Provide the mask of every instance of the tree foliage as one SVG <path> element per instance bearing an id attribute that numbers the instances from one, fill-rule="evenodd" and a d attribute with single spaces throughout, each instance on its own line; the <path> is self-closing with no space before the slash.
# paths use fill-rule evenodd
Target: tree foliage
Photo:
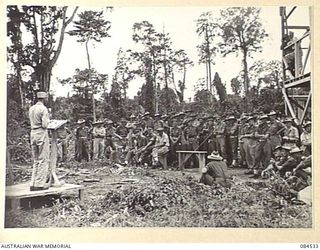
<path id="1" fill-rule="evenodd" d="M 127 97 L 127 91 L 129 82 L 134 79 L 135 75 L 135 73 L 132 69 L 132 63 L 133 65 L 132 58 L 130 52 L 131 51 L 124 51 L 120 48 L 117 55 L 117 64 L 115 68 L 115 71 L 114 80 L 118 83 L 122 93 L 123 98 L 126 99 Z"/>
<path id="2" fill-rule="evenodd" d="M 196 31 L 197 35 L 202 39 L 200 44 L 197 47 L 199 54 L 199 64 L 205 64 L 206 68 L 206 85 L 208 90 L 212 93 L 212 88 L 211 84 L 212 80 L 212 76 L 211 67 L 214 63 L 213 59 L 212 57 L 216 54 L 217 48 L 213 45 L 215 36 L 217 35 L 217 26 L 214 20 L 211 12 L 203 12 L 200 16 L 196 21 L 197 26 Z"/>
<path id="3" fill-rule="evenodd" d="M 260 9 L 253 7 L 229 7 L 231 8 L 222 9 L 220 12 L 220 17 L 218 21 L 218 26 L 220 27 L 221 33 L 220 34 L 222 41 L 218 43 L 220 52 L 224 56 L 230 53 L 237 53 L 241 52 L 243 56 L 244 87 L 246 93 L 248 93 L 249 87 L 248 67 L 247 62 L 247 58 L 252 56 L 254 52 L 262 52 L 262 43 L 268 35 L 262 25 L 260 18 Z"/>
<path id="4" fill-rule="evenodd" d="M 222 82 L 220 77 L 218 73 L 216 72 L 214 77 L 213 84 L 215 87 L 217 91 L 218 97 L 219 95 L 219 99 L 222 103 L 225 100 L 226 96 L 226 88 L 224 84 Z"/>
<path id="5" fill-rule="evenodd" d="M 233 92 L 236 96 L 240 96 L 241 91 L 242 89 L 242 85 L 240 81 L 239 81 L 237 77 L 233 78 L 232 77 L 231 83 L 231 87 Z"/>
<path id="6" fill-rule="evenodd" d="M 186 82 L 187 69 L 193 66 L 194 66 L 194 62 L 190 60 L 186 52 L 182 49 L 181 50 L 175 51 L 173 54 L 172 61 L 173 65 L 172 74 L 172 82 L 180 103 L 184 103 L 184 94 Z M 178 79 L 178 83 L 177 85 L 176 80 L 178 73 L 182 73 L 182 79 Z"/>
<path id="7" fill-rule="evenodd" d="M 7 29 L 7 34 L 11 41 L 11 44 L 8 48 L 8 57 L 13 64 L 19 75 L 24 66 L 28 66 L 33 69 L 32 78 L 34 83 L 38 82 L 39 86 L 35 85 L 31 87 L 35 90 L 39 89 L 41 90 L 50 91 L 50 82 L 52 69 L 57 61 L 61 51 L 63 43 L 65 31 L 67 27 L 72 20 L 78 8 L 76 7 L 69 18 L 67 16 L 67 7 L 45 6 L 18 6 L 7 6 L 7 13 L 8 18 Z M 21 32 L 23 28 L 25 32 Z"/>
<path id="8" fill-rule="evenodd" d="M 85 11 L 81 12 L 78 16 L 80 20 L 74 21 L 74 29 L 68 32 L 69 35 L 78 37 L 77 41 L 85 44 L 88 65 L 89 81 L 91 81 L 91 63 L 89 49 L 89 42 L 93 41 L 94 42 L 101 42 L 103 38 L 110 37 L 108 32 L 111 27 L 110 21 L 105 20 L 103 11 L 93 11 Z M 96 119 L 96 113 L 95 106 L 94 91 L 92 91 L 92 98 L 93 118 L 94 122 Z M 94 86 L 94 83 L 90 84 Z"/>
<path id="9" fill-rule="evenodd" d="M 272 60 L 268 62 L 267 62 L 263 60 L 258 60 L 260 61 L 255 61 L 253 65 L 249 68 L 249 75 L 250 81 L 257 84 L 257 88 L 260 89 L 263 85 L 271 87 L 276 87 L 280 88 L 280 82 L 282 82 L 282 65 L 280 61 L 276 60 Z"/>

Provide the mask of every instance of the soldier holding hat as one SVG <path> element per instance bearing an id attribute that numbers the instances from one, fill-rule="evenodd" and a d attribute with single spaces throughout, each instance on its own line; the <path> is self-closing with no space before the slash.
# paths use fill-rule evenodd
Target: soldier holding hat
<path id="1" fill-rule="evenodd" d="M 38 102 L 29 109 L 29 116 L 31 127 L 31 131 L 30 140 L 32 152 L 33 162 L 33 169 L 32 173 L 30 191 L 43 190 L 49 188 L 49 184 L 46 182 L 49 175 L 49 155 L 50 155 L 48 130 L 47 129 L 49 122 L 49 113 L 45 103 L 48 97 L 46 92 L 38 92 L 37 94 Z"/>

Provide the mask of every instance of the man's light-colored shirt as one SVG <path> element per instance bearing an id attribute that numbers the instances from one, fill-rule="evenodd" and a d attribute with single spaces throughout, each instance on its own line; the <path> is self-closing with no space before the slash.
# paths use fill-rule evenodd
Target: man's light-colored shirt
<path id="1" fill-rule="evenodd" d="M 48 110 L 42 102 L 37 102 L 36 104 L 32 106 L 29 110 L 29 116 L 31 125 L 31 129 L 35 129 L 40 128 L 46 129 L 48 127 L 49 121 L 49 115 Z"/>

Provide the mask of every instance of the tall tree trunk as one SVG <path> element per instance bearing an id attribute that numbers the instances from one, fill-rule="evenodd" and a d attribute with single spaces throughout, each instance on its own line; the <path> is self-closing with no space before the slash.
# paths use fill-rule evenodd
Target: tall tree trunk
<path id="1" fill-rule="evenodd" d="M 210 44 L 208 32 L 208 27 L 206 26 L 205 32 L 206 30 L 205 36 L 206 42 L 207 64 L 207 76 L 208 80 L 209 88 L 210 93 L 212 93 L 212 85 L 211 68 L 211 59 L 210 48 Z"/>
<path id="2" fill-rule="evenodd" d="M 64 8 L 63 17 L 63 21 L 58 45 L 56 50 L 53 54 L 53 55 L 52 59 L 48 59 L 48 62 L 44 63 L 39 59 L 41 55 L 40 51 L 38 35 L 37 31 L 34 31 L 35 41 L 37 45 L 36 47 L 38 52 L 38 56 L 37 54 L 38 59 L 36 60 L 39 64 L 35 67 L 35 73 L 38 80 L 40 84 L 40 89 L 44 91 L 49 92 L 50 88 L 50 82 L 51 78 L 52 70 L 61 52 L 64 39 L 65 31 L 66 27 L 71 23 L 79 7 L 76 7 L 73 12 L 71 16 L 67 21 L 66 19 L 66 15 L 67 7 L 62 7 Z M 34 22 L 36 25 L 36 19 L 34 15 Z M 43 37 L 43 34 L 41 34 L 41 37 Z"/>
<path id="3" fill-rule="evenodd" d="M 93 122 L 97 121 L 96 120 L 96 110 L 95 105 L 94 90 L 94 86 L 92 82 L 91 81 L 91 66 L 89 50 L 88 45 L 89 40 L 87 40 L 85 44 L 86 48 L 87 59 L 89 72 L 89 80 L 91 88 L 91 93 L 92 91 L 91 95 L 92 103 L 93 119 Z"/>
<path id="4" fill-rule="evenodd" d="M 209 86 L 208 71 L 208 66 L 207 59 L 205 63 L 206 69 L 206 87 L 207 91 L 210 91 Z"/>
<path id="5" fill-rule="evenodd" d="M 158 88 L 156 80 L 156 71 L 155 58 L 153 52 L 152 54 L 152 65 L 151 65 L 153 73 L 154 90 L 155 102 L 155 113 L 158 113 L 159 111 L 159 107 L 158 92 Z"/>
<path id="6" fill-rule="evenodd" d="M 250 85 L 249 80 L 248 73 L 247 56 L 247 51 L 245 48 L 243 51 L 243 57 L 244 73 L 244 82 L 245 94 L 246 96 L 249 92 L 249 83 Z"/>
<path id="7" fill-rule="evenodd" d="M 185 85 L 186 79 L 186 75 L 187 69 L 186 71 L 186 66 L 184 63 L 183 72 L 183 78 L 182 85 L 180 89 L 181 95 L 181 102 L 185 101 L 184 100 L 184 95 Z"/>
<path id="8" fill-rule="evenodd" d="M 147 58 L 146 58 L 144 63 L 145 65 L 145 70 L 146 86 L 146 90 L 144 102 L 144 108 L 149 112 L 152 114 L 154 114 L 154 105 L 155 95 L 154 80 L 152 73 L 152 64 L 151 59 Z"/>

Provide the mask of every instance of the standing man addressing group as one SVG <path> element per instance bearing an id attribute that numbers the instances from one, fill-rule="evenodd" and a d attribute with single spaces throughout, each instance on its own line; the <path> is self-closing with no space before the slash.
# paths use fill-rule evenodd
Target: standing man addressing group
<path id="1" fill-rule="evenodd" d="M 29 116 L 31 128 L 31 132 L 30 139 L 32 152 L 33 162 L 33 169 L 32 173 L 30 191 L 44 190 L 49 188 L 49 184 L 46 182 L 49 175 L 49 158 L 50 154 L 49 143 L 49 137 L 47 128 L 49 123 L 49 113 L 45 103 L 48 97 L 47 92 L 38 92 L 37 95 L 38 102 L 29 109 Z"/>

